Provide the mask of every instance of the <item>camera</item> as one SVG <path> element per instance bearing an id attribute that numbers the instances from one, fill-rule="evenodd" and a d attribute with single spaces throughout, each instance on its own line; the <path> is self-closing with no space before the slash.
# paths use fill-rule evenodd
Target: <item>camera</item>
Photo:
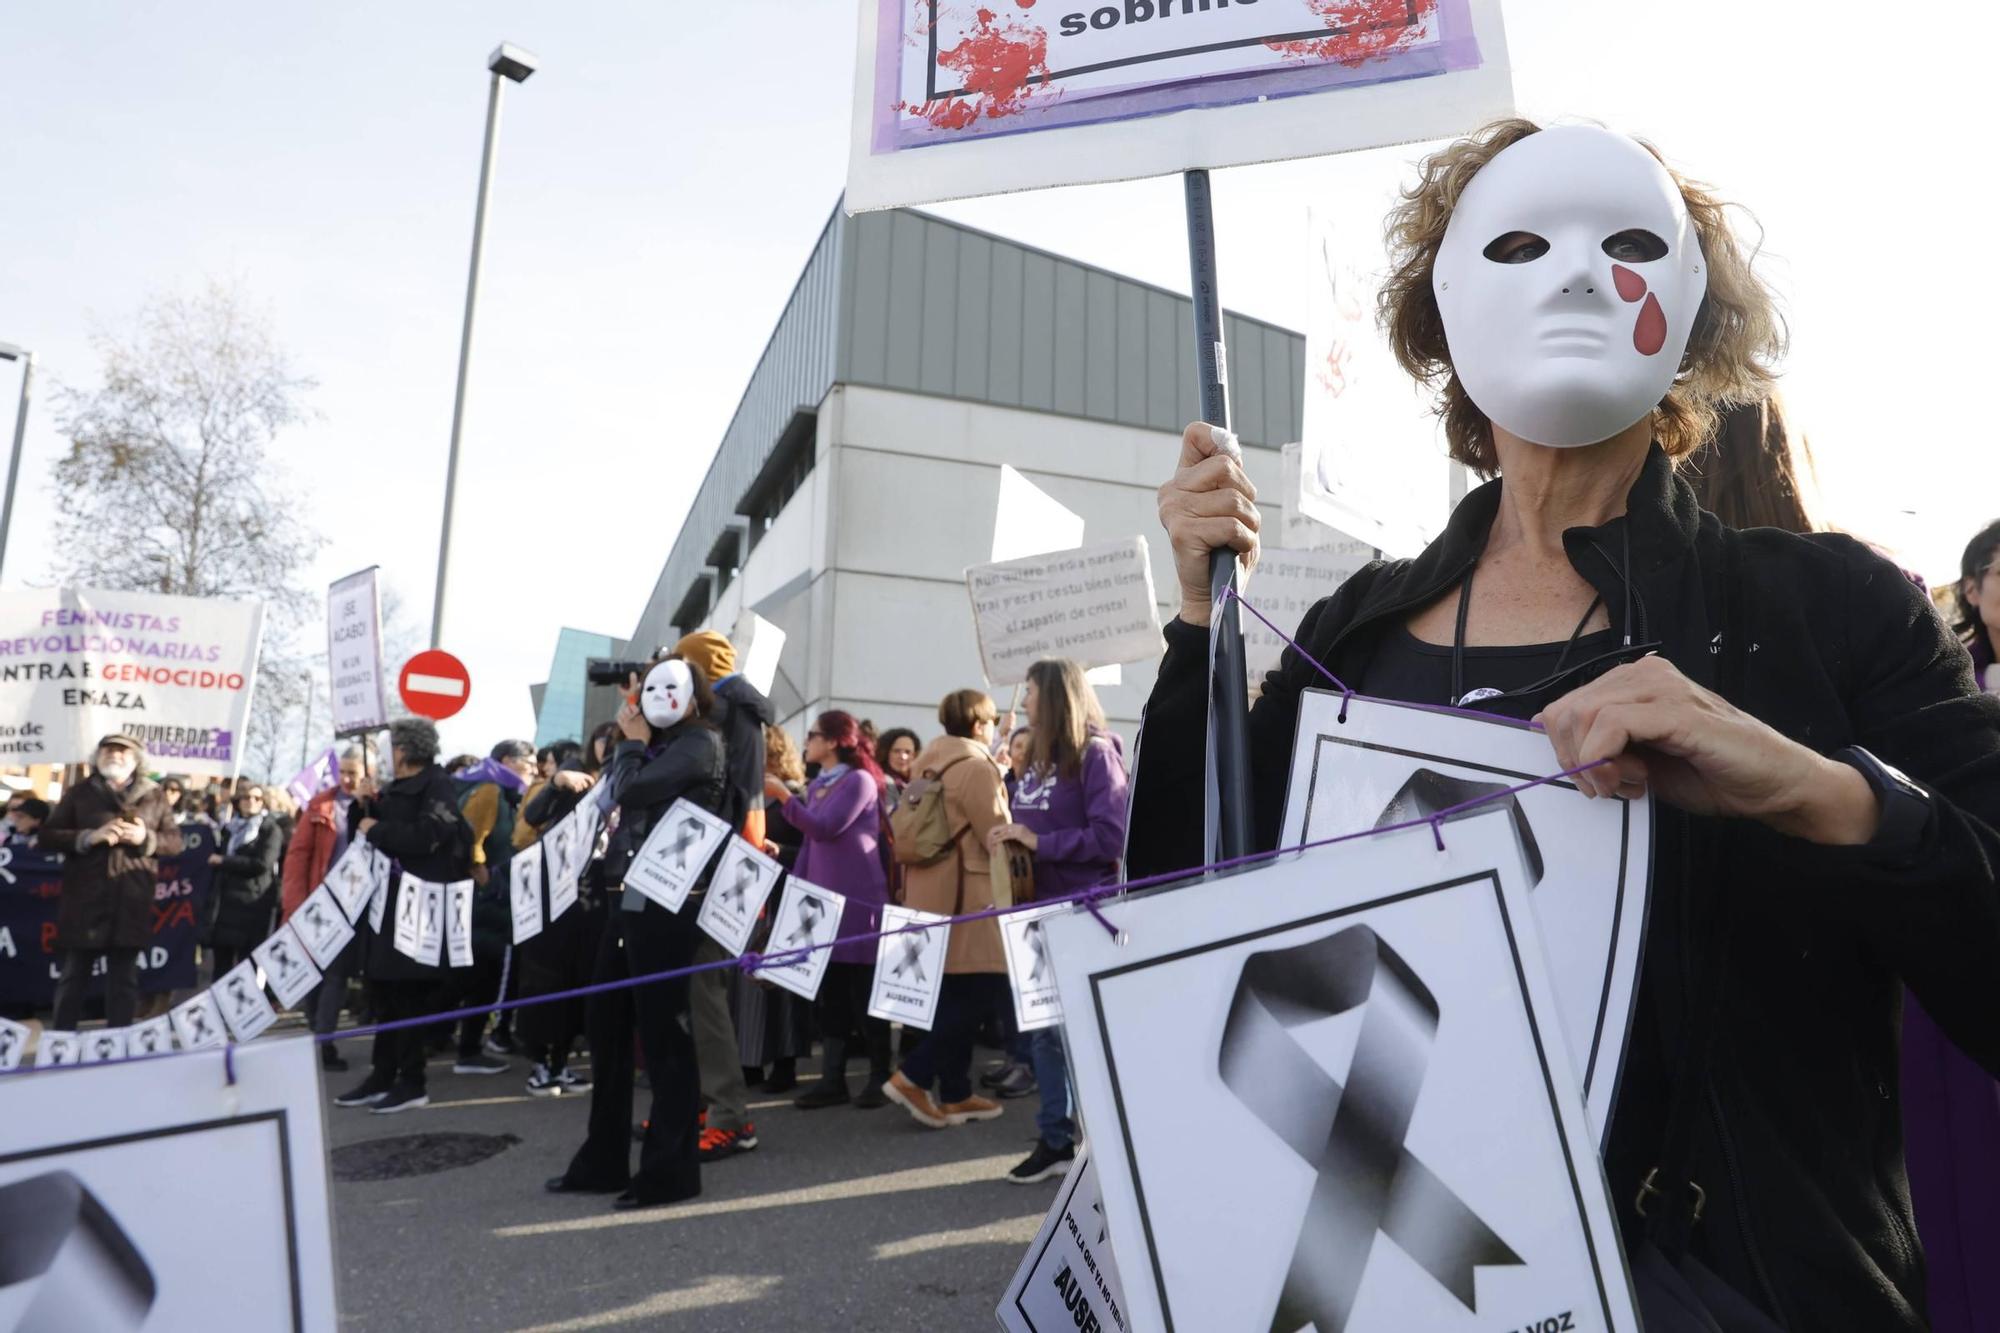
<path id="1" fill-rule="evenodd" d="M 597 659 L 589 659 L 586 663 L 586 674 L 588 682 L 595 685 L 625 686 L 631 677 L 643 677 L 647 663 L 640 661 Z"/>

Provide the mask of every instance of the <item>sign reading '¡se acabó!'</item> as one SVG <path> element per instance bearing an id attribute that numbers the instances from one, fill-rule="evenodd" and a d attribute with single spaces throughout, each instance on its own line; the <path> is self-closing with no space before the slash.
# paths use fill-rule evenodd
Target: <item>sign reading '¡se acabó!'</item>
<path id="1" fill-rule="evenodd" d="M 969 568 L 966 576 L 984 670 L 990 685 L 1005 686 L 1025 681 L 1028 666 L 1042 658 L 1069 657 L 1090 668 L 1153 658 L 1162 652 L 1162 637 L 1146 540 L 1140 536 Z"/>
<path id="2" fill-rule="evenodd" d="M 946 0 L 863 0 L 847 206 L 857 211 L 1013 190 L 1119 179 L 1377 147 L 1463 133 L 1512 109 L 1500 0 Z"/>

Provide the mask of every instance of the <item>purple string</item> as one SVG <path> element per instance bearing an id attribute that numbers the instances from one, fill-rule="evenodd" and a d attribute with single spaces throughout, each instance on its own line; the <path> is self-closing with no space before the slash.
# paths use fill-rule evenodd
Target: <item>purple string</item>
<path id="1" fill-rule="evenodd" d="M 750 952 L 737 957 L 604 982 L 539 996 L 484 1004 L 314 1036 L 314 1041 L 327 1042 L 443 1023 L 477 1015 L 575 999 L 727 969 L 737 969 L 749 976 L 768 966 L 792 966 L 820 950 L 923 931 L 940 924 L 952 925 L 996 918 L 1016 912 L 1066 904 L 1081 905 L 1116 939 L 1121 933 L 1097 905 L 1103 899 L 1165 884 L 1202 882 L 1198 877 L 1360 839 L 1429 826 L 1439 852 L 1445 849 L 1441 826 L 1452 816 L 1545 785 L 1566 780 L 1613 761 L 1605 758 L 1478 796 L 1418 818 L 1267 851 L 1249 853 L 1193 868 L 1094 886 L 1058 897 L 995 907 L 884 931 L 863 932 L 769 956 Z M 1236 599 L 1352 699 L 1354 692 L 1240 597 Z M 199 1053 L 174 1051 L 93 1063 L 107 1065 Z M 226 1069 L 234 1083 L 232 1046 L 226 1049 Z M 1441 711 L 1464 712 L 1491 719 L 1473 710 L 1451 708 Z M 0 1075 L 41 1071 L 22 1067 Z"/>
<path id="2" fill-rule="evenodd" d="M 1233 584 L 1225 586 L 1222 596 L 1225 600 L 1235 599 L 1239 606 L 1248 611 L 1276 635 L 1302 659 L 1314 667 L 1344 694 L 1340 720 L 1344 723 L 1347 703 L 1354 697 L 1356 692 L 1260 611 L 1241 596 Z"/>

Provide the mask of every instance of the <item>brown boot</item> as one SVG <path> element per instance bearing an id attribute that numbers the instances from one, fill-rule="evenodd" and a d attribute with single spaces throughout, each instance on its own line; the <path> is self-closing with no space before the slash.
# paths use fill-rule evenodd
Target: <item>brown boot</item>
<path id="1" fill-rule="evenodd" d="M 960 1125 L 973 1121 L 983 1121 L 997 1118 L 1003 1114 L 1004 1108 L 997 1102 L 977 1094 L 973 1094 L 961 1101 L 945 1104 L 939 1107 L 949 1124 Z"/>
<path id="2" fill-rule="evenodd" d="M 943 1110 L 938 1107 L 928 1093 L 908 1079 L 899 1070 L 883 1086 L 883 1094 L 891 1101 L 905 1108 L 917 1122 L 933 1129 L 943 1129 L 952 1123 Z"/>

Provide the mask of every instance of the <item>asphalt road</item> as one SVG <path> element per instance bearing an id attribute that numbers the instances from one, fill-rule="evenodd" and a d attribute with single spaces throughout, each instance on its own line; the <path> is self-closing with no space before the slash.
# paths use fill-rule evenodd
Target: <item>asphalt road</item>
<path id="1" fill-rule="evenodd" d="M 752 1094 L 760 1148 L 704 1169 L 701 1198 L 669 1207 L 615 1214 L 602 1196 L 548 1196 L 541 1182 L 560 1172 L 584 1134 L 586 1098 L 538 1099 L 524 1094 L 525 1064 L 496 1076 L 458 1076 L 443 1059 L 430 1067 L 431 1106 L 389 1117 L 326 1105 L 332 1147 L 388 1137 L 443 1132 L 514 1136 L 519 1142 L 470 1165 L 396 1179 L 335 1182 L 334 1201 L 342 1325 L 348 1329 L 536 1332 L 596 1329 L 729 1330 L 970 1330 L 995 1328 L 992 1310 L 1055 1193 L 1057 1181 L 1024 1187 L 1005 1182 L 1004 1172 L 1032 1148 L 1035 1098 L 1011 1101 L 1000 1119 L 933 1132 L 898 1108 L 798 1111 L 785 1099 Z M 328 1098 L 363 1073 L 357 1058 L 354 1073 L 326 1076 Z"/>

